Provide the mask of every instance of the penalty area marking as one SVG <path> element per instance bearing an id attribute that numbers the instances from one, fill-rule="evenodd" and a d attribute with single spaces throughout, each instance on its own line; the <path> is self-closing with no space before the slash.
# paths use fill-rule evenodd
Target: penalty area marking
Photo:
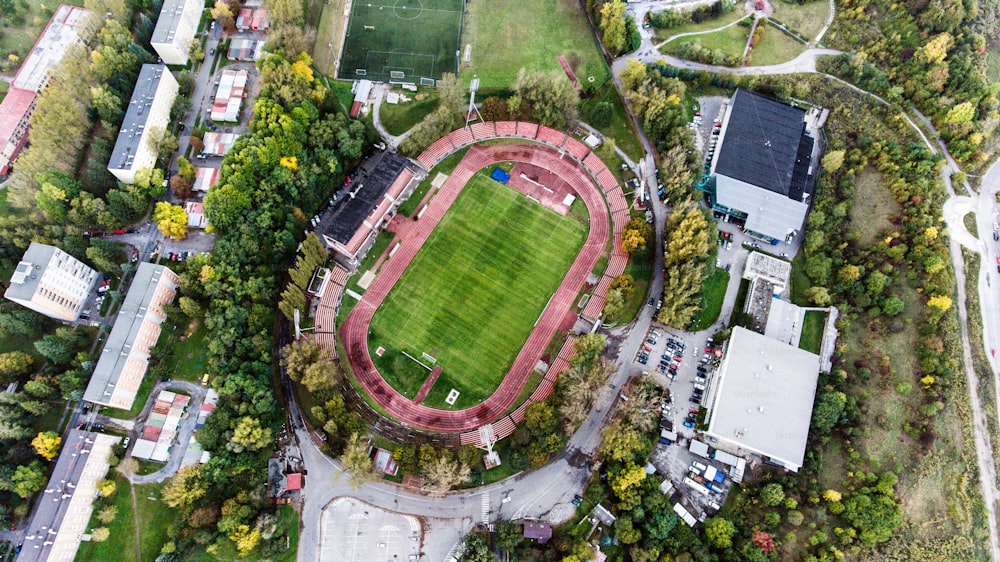
<path id="1" fill-rule="evenodd" d="M 453 388 L 450 391 L 445 401 L 449 405 L 454 405 L 460 395 L 459 391 Z"/>

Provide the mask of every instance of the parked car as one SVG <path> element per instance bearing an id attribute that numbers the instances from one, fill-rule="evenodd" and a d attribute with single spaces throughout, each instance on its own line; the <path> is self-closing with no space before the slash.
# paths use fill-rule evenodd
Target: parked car
<path id="1" fill-rule="evenodd" d="M 695 427 L 695 424 L 690 421 L 687 421 L 683 422 L 684 427 L 686 427 L 692 429 Z"/>
<path id="2" fill-rule="evenodd" d="M 572 502 L 574 506 L 580 506 L 582 502 L 583 498 L 579 495 L 574 495 Z"/>

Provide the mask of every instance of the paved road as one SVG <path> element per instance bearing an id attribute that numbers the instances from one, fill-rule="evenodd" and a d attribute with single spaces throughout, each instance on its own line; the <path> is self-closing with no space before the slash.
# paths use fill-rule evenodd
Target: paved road
<path id="1" fill-rule="evenodd" d="M 963 358 L 972 409 L 972 419 L 982 491 L 987 510 L 991 552 L 994 561 L 1000 560 L 1000 540 L 997 529 L 997 503 L 1000 493 L 997 488 L 997 472 L 989 435 L 989 429 L 978 392 L 979 375 L 974 371 L 968 333 L 968 314 L 966 306 L 964 258 L 961 251 L 962 247 L 979 254 L 981 261 L 977 289 L 980 299 L 980 311 L 983 330 L 982 337 L 994 381 L 994 388 L 1000 388 L 1000 360 L 991 352 L 1000 349 L 1000 271 L 994 268 L 994 263 L 1000 263 L 1000 252 L 992 237 L 997 219 L 996 194 L 1000 189 L 1000 167 L 996 162 L 984 176 L 978 197 L 956 196 L 952 190 L 950 179 L 952 167 L 950 162 L 942 171 L 942 176 L 953 195 L 945 202 L 944 214 L 951 239 L 950 250 L 957 283 L 960 327 L 962 331 Z M 978 238 L 968 231 L 964 223 L 964 216 L 970 212 L 975 213 Z M 996 406 L 1000 406 L 999 392 Z"/>

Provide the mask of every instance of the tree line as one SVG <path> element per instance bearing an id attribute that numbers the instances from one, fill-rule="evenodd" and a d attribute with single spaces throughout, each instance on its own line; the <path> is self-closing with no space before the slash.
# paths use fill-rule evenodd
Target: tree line
<path id="1" fill-rule="evenodd" d="M 311 217 L 361 159 L 375 138 L 373 130 L 339 112 L 335 96 L 316 79 L 305 54 L 292 58 L 276 52 L 262 62 L 262 92 L 255 104 L 249 133 L 242 136 L 223 161 L 219 181 L 205 197 L 205 214 L 219 236 L 211 256 L 196 256 L 182 276 L 180 305 L 195 314 L 203 310 L 207 336 L 207 371 L 215 375 L 213 386 L 221 397 L 216 410 L 196 435 L 200 444 L 213 455 L 207 464 L 182 470 L 165 488 L 164 501 L 179 511 L 179 524 L 171 529 L 171 546 L 177 554 L 199 552 L 218 553 L 230 543 L 242 557 L 254 551 L 263 556 L 274 556 L 286 549 L 285 537 L 273 533 L 274 514 L 262 492 L 267 478 L 266 461 L 273 449 L 275 432 L 284 418 L 273 393 L 273 369 L 280 357 L 274 351 L 275 305 L 282 276 Z"/>

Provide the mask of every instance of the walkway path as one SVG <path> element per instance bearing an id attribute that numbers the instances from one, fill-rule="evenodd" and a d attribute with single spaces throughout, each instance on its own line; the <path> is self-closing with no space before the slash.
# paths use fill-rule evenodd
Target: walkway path
<path id="1" fill-rule="evenodd" d="M 712 33 L 724 30 L 728 28 L 739 24 L 745 17 L 719 27 L 707 30 L 681 33 L 671 36 L 661 42 L 654 45 L 657 50 L 668 43 L 680 38 L 700 35 Z"/>
<path id="2" fill-rule="evenodd" d="M 407 137 L 411 135 L 418 125 L 416 125 L 400 135 L 391 135 L 385 128 L 381 121 L 380 114 L 380 108 L 386 96 L 389 85 L 383 82 L 379 82 L 374 85 L 372 93 L 375 99 L 372 109 L 373 124 L 380 135 L 393 149 L 397 148 Z"/>

